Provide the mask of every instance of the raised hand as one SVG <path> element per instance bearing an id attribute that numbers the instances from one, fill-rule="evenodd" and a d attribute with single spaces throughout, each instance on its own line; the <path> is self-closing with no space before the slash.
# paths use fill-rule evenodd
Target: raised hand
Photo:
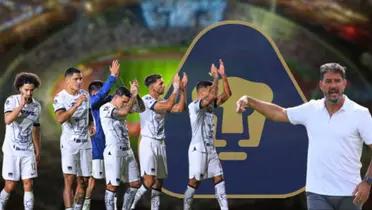
<path id="1" fill-rule="evenodd" d="M 248 96 L 245 95 L 241 97 L 236 103 L 236 112 L 241 113 L 248 107 Z"/>
<path id="2" fill-rule="evenodd" d="M 118 77 L 120 72 L 120 65 L 117 59 L 115 59 L 114 61 L 113 59 L 111 66 L 109 68 L 110 72 L 112 76 Z"/>
<path id="3" fill-rule="evenodd" d="M 182 77 L 181 84 L 181 89 L 184 90 L 185 90 L 187 86 L 188 80 L 187 74 L 184 72 Z"/>
<path id="4" fill-rule="evenodd" d="M 173 81 L 173 87 L 175 92 L 177 92 L 179 90 L 180 86 L 180 78 L 178 74 L 178 73 L 174 76 Z"/>
<path id="5" fill-rule="evenodd" d="M 224 76 L 225 76 L 225 69 L 224 64 L 222 60 L 223 59 L 219 59 L 219 65 L 218 72 L 221 77 Z"/>
<path id="6" fill-rule="evenodd" d="M 132 97 L 136 97 L 138 94 L 138 81 L 136 80 L 134 80 L 130 82 L 130 90 Z"/>
<path id="7" fill-rule="evenodd" d="M 217 79 L 218 77 L 218 71 L 217 67 L 213 64 L 211 64 L 210 70 L 210 74 L 213 78 Z"/>

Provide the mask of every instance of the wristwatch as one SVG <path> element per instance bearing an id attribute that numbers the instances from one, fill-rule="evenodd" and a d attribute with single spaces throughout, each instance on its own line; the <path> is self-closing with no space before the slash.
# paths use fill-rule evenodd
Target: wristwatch
<path id="1" fill-rule="evenodd" d="M 368 183 L 370 185 L 372 185 L 372 177 L 366 176 L 365 176 L 363 180 L 364 181 Z"/>

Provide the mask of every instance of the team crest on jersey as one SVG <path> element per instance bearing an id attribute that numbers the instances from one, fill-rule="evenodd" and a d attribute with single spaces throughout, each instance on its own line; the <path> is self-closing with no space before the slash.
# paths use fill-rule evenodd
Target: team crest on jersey
<path id="1" fill-rule="evenodd" d="M 228 80 L 233 94 L 230 99 L 220 106 L 214 109 L 215 139 L 214 143 L 221 161 L 227 186 L 227 195 L 232 198 L 282 198 L 298 194 L 304 190 L 306 166 L 307 142 L 306 130 L 302 127 L 296 127 L 288 123 L 276 123 L 268 120 L 256 111 L 249 109 L 240 115 L 235 112 L 237 100 L 243 95 L 249 95 L 259 99 L 286 107 L 295 106 L 301 104 L 306 100 L 291 72 L 288 68 L 275 45 L 270 39 L 257 29 L 244 22 L 226 21 L 211 26 L 200 33 L 191 45 L 183 59 L 179 72 L 187 72 L 189 79 L 187 90 L 188 94 L 187 102 L 191 103 L 196 98 L 195 87 L 198 81 L 212 79 L 208 74 L 212 62 L 218 66 L 218 59 L 223 59 Z M 176 197 L 182 197 L 188 177 L 188 150 L 191 137 L 191 130 L 188 111 L 178 114 L 170 114 L 166 116 L 165 127 L 168 161 L 169 176 L 165 181 L 164 192 Z M 211 182 L 207 182 L 199 187 L 195 197 L 214 198 L 214 189 Z M 218 89 L 222 91 L 222 80 Z M 167 95 L 172 94 L 169 89 Z M 274 171 L 274 175 L 267 172 Z M 289 164 L 292 169 L 287 169 Z"/>

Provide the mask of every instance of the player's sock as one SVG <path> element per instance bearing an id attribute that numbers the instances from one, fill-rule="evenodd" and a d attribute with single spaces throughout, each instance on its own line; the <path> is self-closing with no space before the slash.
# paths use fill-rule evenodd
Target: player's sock
<path id="1" fill-rule="evenodd" d="M 151 210 L 159 210 L 160 204 L 160 199 L 161 189 L 152 189 L 151 194 Z"/>
<path id="2" fill-rule="evenodd" d="M 131 207 L 131 209 L 135 209 L 136 205 L 140 199 L 148 190 L 146 187 L 147 186 L 142 185 L 141 186 L 137 191 L 135 195 L 133 203 Z"/>
<path id="3" fill-rule="evenodd" d="M 193 201 L 193 196 L 195 192 L 195 188 L 192 187 L 188 185 L 186 190 L 184 194 L 184 210 L 190 210 L 191 208 L 192 203 Z"/>
<path id="4" fill-rule="evenodd" d="M 64 210 L 73 210 L 73 208 L 67 208 Z"/>
<path id="5" fill-rule="evenodd" d="M 218 201 L 221 210 L 228 210 L 228 204 L 226 196 L 225 186 L 225 182 L 223 180 L 215 185 L 215 195 Z"/>
<path id="6" fill-rule="evenodd" d="M 90 210 L 91 198 L 85 198 L 82 210 Z"/>
<path id="7" fill-rule="evenodd" d="M 114 210 L 117 210 L 117 195 L 115 192 L 114 201 Z"/>
<path id="8" fill-rule="evenodd" d="M 115 207 L 114 201 L 115 203 L 114 199 L 115 200 L 114 198 L 116 193 L 108 190 L 106 190 L 105 193 L 105 202 L 106 210 L 114 210 L 114 205 Z"/>
<path id="9" fill-rule="evenodd" d="M 7 192 L 3 189 L 0 194 L 0 210 L 4 210 L 7 202 L 9 198 L 10 194 L 10 193 Z"/>
<path id="10" fill-rule="evenodd" d="M 76 210 L 81 210 L 83 206 L 83 205 L 79 203 L 75 203 L 73 209 Z"/>
<path id="11" fill-rule="evenodd" d="M 24 209 L 27 210 L 32 210 L 34 205 L 34 195 L 32 191 L 30 192 L 24 192 Z"/>
<path id="12" fill-rule="evenodd" d="M 133 202 L 135 196 L 138 189 L 137 188 L 129 187 L 126 191 L 123 198 L 123 203 L 122 210 L 130 210 L 130 208 Z"/>

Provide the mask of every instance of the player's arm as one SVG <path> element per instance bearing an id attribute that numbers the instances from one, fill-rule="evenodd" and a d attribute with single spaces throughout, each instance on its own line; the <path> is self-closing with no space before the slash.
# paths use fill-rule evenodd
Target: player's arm
<path id="1" fill-rule="evenodd" d="M 116 116 L 122 117 L 127 116 L 130 112 L 131 114 L 131 111 L 136 100 L 134 96 L 131 96 L 129 101 L 128 102 L 123 108 L 117 109 L 116 109 L 113 111 L 113 115 Z"/>
<path id="2" fill-rule="evenodd" d="M 186 104 L 186 92 L 188 80 L 186 73 L 183 73 L 183 76 L 181 81 L 180 84 L 179 100 L 178 103 L 173 106 L 171 112 L 183 112 L 185 108 Z"/>
<path id="3" fill-rule="evenodd" d="M 20 100 L 19 104 L 21 104 L 15 108 L 11 111 L 7 112 L 4 113 L 4 121 L 6 125 L 8 125 L 12 123 L 18 117 L 21 112 L 22 108 L 25 106 L 26 102 L 25 98 L 22 96 L 21 95 Z"/>
<path id="4" fill-rule="evenodd" d="M 207 107 L 211 104 L 216 102 L 217 98 L 218 90 L 218 74 L 216 66 L 213 64 L 212 64 L 210 69 L 210 73 L 213 77 L 213 81 L 210 91 L 209 95 L 201 100 L 200 103 L 201 108 L 203 108 Z"/>
<path id="5" fill-rule="evenodd" d="M 81 104 L 88 99 L 87 98 L 83 93 L 76 101 L 76 102 L 71 108 L 67 110 L 63 109 L 56 110 L 55 115 L 56 113 L 56 116 L 57 122 L 61 123 L 61 124 L 69 120 L 76 111 Z"/>
<path id="6" fill-rule="evenodd" d="M 256 110 L 267 118 L 274 121 L 281 122 L 289 122 L 289 119 L 287 114 L 286 109 L 278 105 L 271 103 L 259 100 L 249 96 L 243 95 L 236 103 L 237 107 L 236 111 L 240 113 L 244 111 L 245 111 L 246 108 L 250 108 Z"/>
<path id="7" fill-rule="evenodd" d="M 135 110 L 137 111 L 135 112 L 140 112 L 138 113 L 144 112 L 146 108 L 144 102 L 140 96 L 138 95 L 137 95 L 136 99 L 136 103 L 135 101 L 137 107 L 139 108 Z"/>
<path id="8" fill-rule="evenodd" d="M 177 73 L 173 79 L 173 91 L 171 95 L 167 99 L 163 101 L 155 102 L 154 106 L 151 108 L 156 112 L 170 112 L 176 102 L 177 97 L 179 93 L 179 92 L 180 79 Z"/>
<path id="9" fill-rule="evenodd" d="M 131 82 L 130 87 L 131 96 L 128 102 L 122 107 L 124 108 L 116 109 L 113 112 L 114 116 L 116 116 L 123 117 L 128 115 L 131 111 L 132 110 L 135 103 L 137 99 L 138 91 L 138 82 L 135 80 Z"/>
<path id="10" fill-rule="evenodd" d="M 222 104 L 226 101 L 231 97 L 232 93 L 227 77 L 225 73 L 225 69 L 224 66 L 222 59 L 219 60 L 220 64 L 218 70 L 218 72 L 221 77 L 223 81 L 223 91 L 219 96 L 218 94 L 217 101 L 217 105 L 221 105 Z"/>
<path id="11" fill-rule="evenodd" d="M 40 124 L 36 124 L 38 125 L 34 125 L 32 129 L 32 140 L 34 147 L 37 164 L 39 164 L 40 160 L 41 148 L 41 139 L 40 128 Z"/>
<path id="12" fill-rule="evenodd" d="M 118 61 L 119 60 L 113 60 L 111 66 L 109 67 L 110 73 L 110 75 L 104 83 L 102 87 L 97 93 L 97 94 L 90 97 L 90 99 L 91 107 L 95 107 L 98 104 L 106 97 L 114 83 L 115 83 L 119 75 L 120 69 L 120 65 Z"/>

